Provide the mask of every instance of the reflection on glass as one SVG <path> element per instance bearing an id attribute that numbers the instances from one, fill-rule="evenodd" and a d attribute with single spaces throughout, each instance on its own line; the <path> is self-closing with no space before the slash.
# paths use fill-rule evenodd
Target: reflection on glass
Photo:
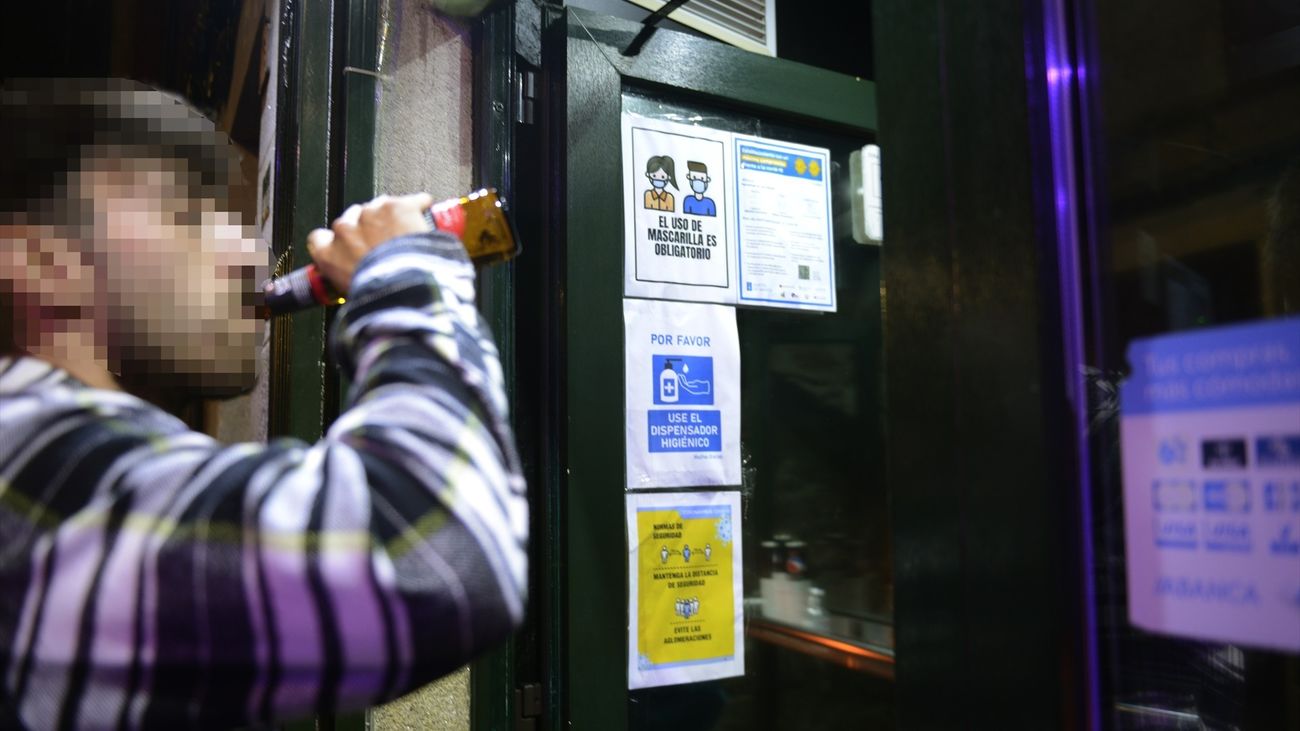
<path id="1" fill-rule="evenodd" d="M 1144 633 L 1128 624 L 1114 383 L 1128 370 L 1122 355 L 1133 340 L 1173 332 L 1300 313 L 1300 65 L 1294 52 L 1300 32 L 1300 4 L 1267 0 L 1174 2 L 1165 0 L 1145 4 L 1096 3 L 1098 143 L 1099 207 L 1097 213 L 1103 268 L 1099 295 L 1105 344 L 1095 379 L 1094 425 L 1103 447 L 1094 459 L 1100 497 L 1098 511 L 1100 651 L 1111 724 L 1119 728 L 1300 728 L 1300 659 L 1284 654 Z"/>

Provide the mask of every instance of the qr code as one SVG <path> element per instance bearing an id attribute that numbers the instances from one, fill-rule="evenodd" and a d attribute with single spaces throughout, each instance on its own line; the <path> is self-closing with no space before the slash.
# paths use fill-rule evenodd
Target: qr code
<path id="1" fill-rule="evenodd" d="M 810 280 L 810 267 L 807 265 L 798 265 L 798 279 L 803 280 Z"/>

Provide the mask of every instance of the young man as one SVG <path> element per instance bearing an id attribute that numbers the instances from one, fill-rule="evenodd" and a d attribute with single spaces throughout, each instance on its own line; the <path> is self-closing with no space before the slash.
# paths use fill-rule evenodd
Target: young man
<path id="1" fill-rule="evenodd" d="M 522 618 L 526 591 L 527 502 L 506 411 L 496 351 L 474 308 L 473 270 L 458 240 L 429 230 L 420 213 L 433 201 L 426 195 L 376 199 L 310 235 L 309 251 L 333 286 L 349 295 L 333 333 L 335 359 L 354 384 L 345 410 L 321 442 L 221 445 L 122 388 L 144 391 L 157 402 L 178 391 L 229 394 L 251 385 L 258 326 L 249 299 L 266 267 L 266 253 L 224 202 L 238 173 L 229 144 L 180 100 L 130 82 L 37 82 L 0 89 L 0 308 L 7 310 L 8 351 L 0 360 L 0 729 L 229 728 L 377 703 L 445 673 L 507 636 Z"/>

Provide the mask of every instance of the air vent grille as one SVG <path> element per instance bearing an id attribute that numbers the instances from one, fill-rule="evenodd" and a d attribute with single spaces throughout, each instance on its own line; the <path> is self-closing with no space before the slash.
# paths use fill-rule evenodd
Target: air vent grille
<path id="1" fill-rule="evenodd" d="M 748 50 L 774 56 L 776 51 L 774 0 L 692 0 L 668 16 L 673 20 L 707 35 Z M 628 0 L 633 3 L 649 10 L 657 10 L 665 4 L 664 0 Z"/>

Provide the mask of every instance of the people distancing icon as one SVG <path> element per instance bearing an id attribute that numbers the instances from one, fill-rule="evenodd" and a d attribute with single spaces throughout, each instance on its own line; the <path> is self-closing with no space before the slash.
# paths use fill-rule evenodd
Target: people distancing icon
<path id="1" fill-rule="evenodd" d="M 693 557 L 698 557 L 699 552 L 694 550 L 688 544 L 684 544 L 680 550 L 670 548 L 666 545 L 662 545 L 659 552 L 662 563 L 667 564 L 671 556 L 681 556 L 684 563 L 690 563 Z M 705 561 L 711 561 L 712 551 L 711 544 L 706 543 L 703 550 L 704 558 Z"/>
<path id="2" fill-rule="evenodd" d="M 680 598 L 675 600 L 675 614 L 685 619 L 689 619 L 694 616 L 698 615 L 700 610 L 700 602 L 697 596 L 689 598 Z"/>

